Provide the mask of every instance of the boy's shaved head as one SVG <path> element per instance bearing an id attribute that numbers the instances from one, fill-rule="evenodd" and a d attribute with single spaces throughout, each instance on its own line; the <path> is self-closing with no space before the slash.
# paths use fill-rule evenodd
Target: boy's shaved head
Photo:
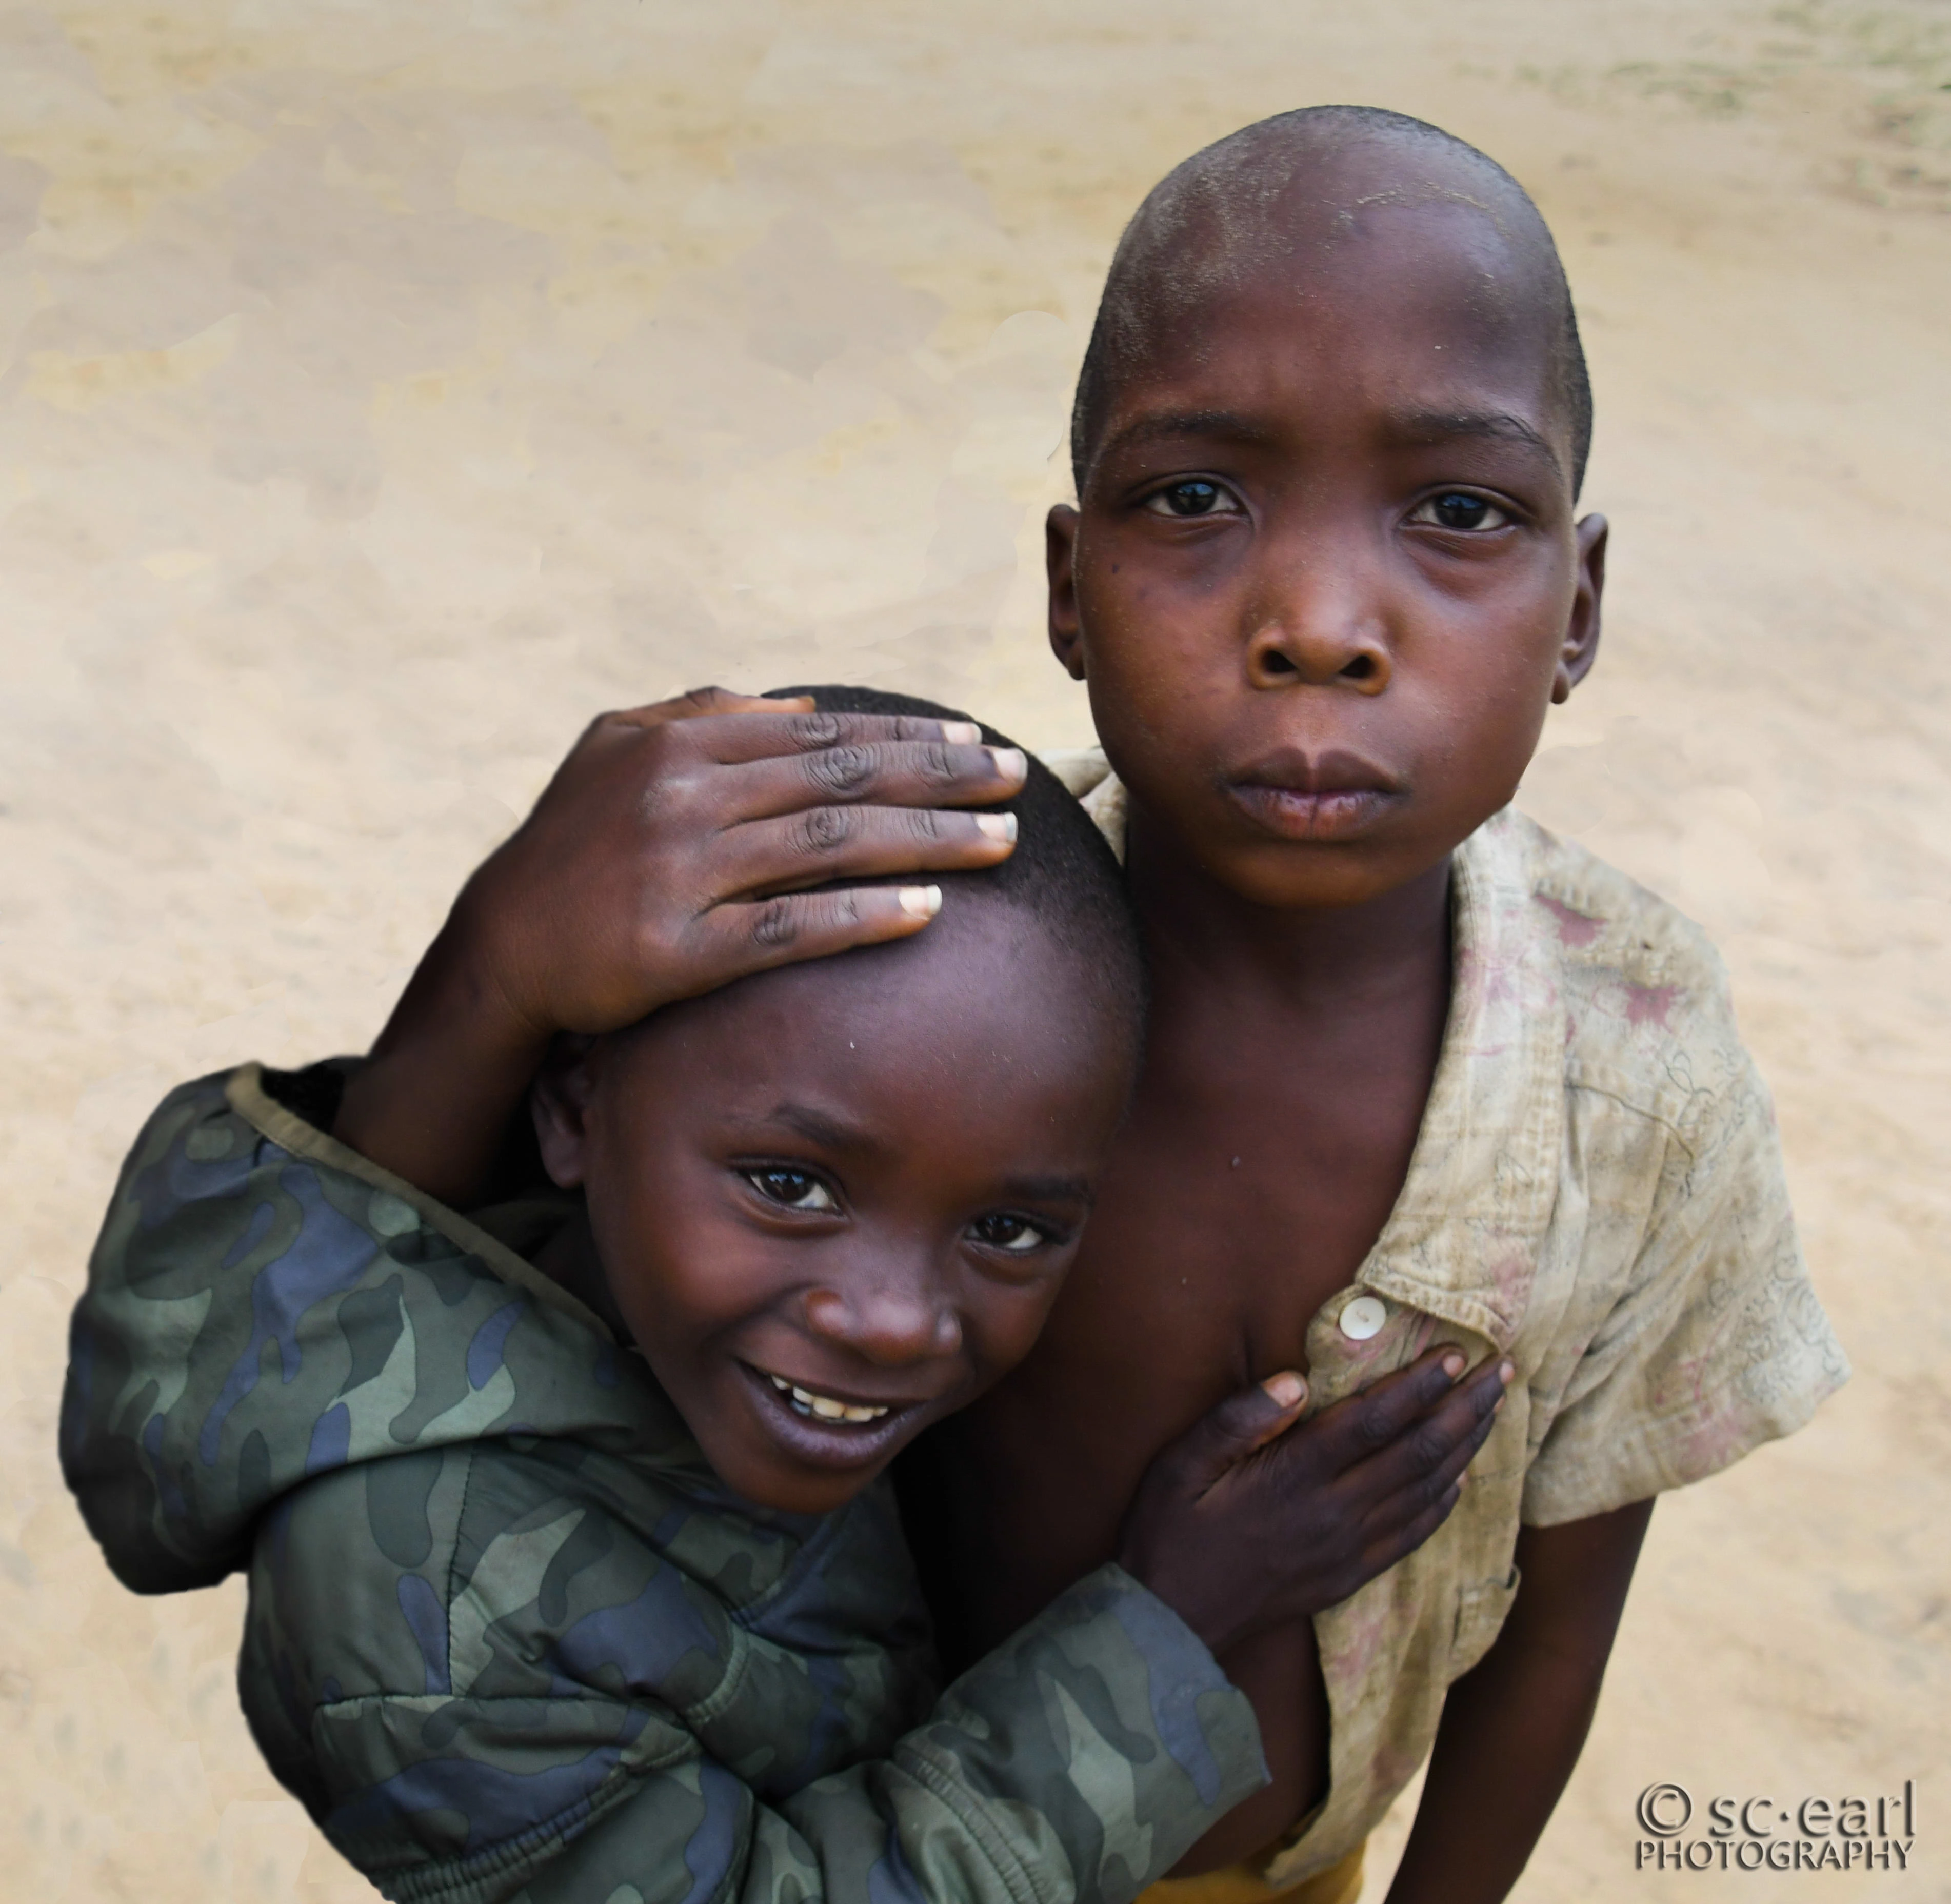
<path id="1" fill-rule="evenodd" d="M 1593 427 L 1590 385 L 1568 283 L 1548 228 L 1521 185 L 1488 156 L 1437 126 L 1376 108 L 1328 105 L 1279 114 L 1221 139 L 1184 161 L 1151 191 L 1122 236 L 1113 258 L 1077 389 L 1072 426 L 1072 469 L 1082 495 L 1118 389 L 1157 346 L 1186 347 L 1185 326 L 1200 309 L 1247 280 L 1276 271 L 1306 276 L 1309 253 L 1323 254 L 1356 233 L 1360 214 L 1373 207 L 1450 203 L 1481 211 L 1495 229 L 1505 269 L 1484 276 L 1487 299 L 1537 301 L 1550 313 L 1550 378 L 1570 442 L 1572 492 L 1578 492 Z"/>

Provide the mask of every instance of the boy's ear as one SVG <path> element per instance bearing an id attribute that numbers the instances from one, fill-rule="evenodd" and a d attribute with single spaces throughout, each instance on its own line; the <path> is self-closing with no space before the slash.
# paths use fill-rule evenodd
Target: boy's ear
<path id="1" fill-rule="evenodd" d="M 1595 513 L 1582 519 L 1575 527 L 1578 567 L 1577 590 L 1553 684 L 1551 699 L 1554 704 L 1563 704 L 1594 664 L 1600 635 L 1601 607 L 1609 528 L 1606 517 Z"/>
<path id="2" fill-rule="evenodd" d="M 1046 520 L 1046 560 L 1048 583 L 1048 631 L 1052 651 L 1074 680 L 1084 680 L 1085 671 L 1075 582 L 1074 563 L 1079 517 L 1076 508 L 1060 504 L 1051 509 Z"/>
<path id="3" fill-rule="evenodd" d="M 589 1144 L 588 1117 L 601 1064 L 598 1040 L 563 1036 L 556 1038 L 529 1092 L 529 1107 L 543 1164 L 551 1180 L 560 1188 L 574 1188 L 585 1181 Z"/>

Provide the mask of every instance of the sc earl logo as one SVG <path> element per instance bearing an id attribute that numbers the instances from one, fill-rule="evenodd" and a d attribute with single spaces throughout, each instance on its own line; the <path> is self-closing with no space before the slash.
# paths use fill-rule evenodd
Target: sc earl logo
<path id="1" fill-rule="evenodd" d="M 1668 1781 L 1650 1784 L 1638 1796 L 1634 1815 L 1642 1835 L 1635 1846 L 1635 1869 L 1665 1871 L 1907 1870 L 1915 1840 L 1915 1781 L 1906 1779 L 1900 1793 L 1872 1796 L 1780 1798 L 1769 1794 L 1712 1797 L 1699 1809 L 1688 1788 Z"/>

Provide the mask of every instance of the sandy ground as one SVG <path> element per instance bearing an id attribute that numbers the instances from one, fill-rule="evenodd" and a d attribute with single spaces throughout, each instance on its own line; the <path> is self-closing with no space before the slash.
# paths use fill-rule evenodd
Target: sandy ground
<path id="1" fill-rule="evenodd" d="M 1532 187 L 1561 238 L 1586 328 L 1600 417 L 1587 499 L 1615 523 L 1609 632 L 1597 675 L 1551 725 L 1525 803 L 1669 894 L 1716 932 L 1780 1110 L 1810 1256 L 1858 1375 L 1809 1432 L 1659 1509 L 1590 1749 L 1519 1895 L 1529 1904 L 1663 1894 L 1950 1899 L 1951 1300 L 1940 1284 L 1951 1154 L 1946 520 L 1951 14 L 1941 0 L 1897 7 L 1584 0 L 920 2 L 119 0 L 0 13 L 0 914 L 7 1010 L 0 1410 L 0 1898 L 351 1900 L 370 1895 L 264 1773 L 233 1706 L 237 1590 L 139 1603 L 105 1573 L 60 1486 L 52 1448 L 65 1318 L 119 1154 L 170 1081 L 251 1055 L 282 1062 L 364 1044 L 467 867 L 509 826 L 588 714 L 704 679 L 856 678 L 960 700 L 1037 745 L 1083 738 L 1084 707 L 1042 650 L 1038 520 L 1060 493 L 1066 398 L 1116 231 L 1153 178 L 1205 140 L 1273 109 L 1341 98 L 1415 111 L 1483 144 Z M 1917 1841 L 1908 1874 L 1636 1874 L 1634 1798 L 1662 1779 L 1707 1797 L 1890 1793 L 1918 1780 Z"/>

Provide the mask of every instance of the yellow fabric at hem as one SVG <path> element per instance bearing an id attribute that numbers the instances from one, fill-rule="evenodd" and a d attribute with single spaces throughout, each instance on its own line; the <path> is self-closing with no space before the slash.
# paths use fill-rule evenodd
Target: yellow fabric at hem
<path id="1" fill-rule="evenodd" d="M 1275 1889 L 1261 1875 L 1260 1861 L 1242 1863 L 1188 1878 L 1161 1880 L 1141 1893 L 1136 1904 L 1357 1904 L 1363 1888 L 1364 1845 L 1359 1845 L 1345 1859 L 1288 1888 Z"/>

